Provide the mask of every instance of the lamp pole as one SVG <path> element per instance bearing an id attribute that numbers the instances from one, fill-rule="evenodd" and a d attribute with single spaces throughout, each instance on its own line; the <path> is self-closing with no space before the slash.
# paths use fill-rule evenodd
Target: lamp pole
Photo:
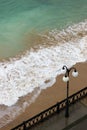
<path id="1" fill-rule="evenodd" d="M 67 68 L 68 67 L 64 65 L 62 69 L 65 71 L 65 76 L 63 76 L 63 81 L 66 82 L 67 82 L 67 86 L 66 97 L 66 106 L 65 117 L 68 118 L 69 116 L 69 74 L 71 70 L 73 70 L 72 75 L 73 77 L 77 77 L 78 75 L 78 73 L 75 67 Z"/>

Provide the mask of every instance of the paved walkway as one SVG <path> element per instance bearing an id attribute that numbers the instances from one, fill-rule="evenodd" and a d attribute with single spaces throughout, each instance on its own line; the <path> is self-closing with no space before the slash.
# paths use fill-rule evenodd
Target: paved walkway
<path id="1" fill-rule="evenodd" d="M 85 102 L 85 99 L 84 101 L 81 101 L 71 106 L 70 105 L 69 112 L 69 118 L 65 118 L 65 111 L 64 109 L 61 113 L 60 111 L 60 114 L 56 114 L 51 117 L 48 119 L 36 125 L 29 130 L 87 130 L 87 104 L 86 104 L 87 102 Z M 87 101 L 87 98 L 86 100 Z"/>
<path id="2" fill-rule="evenodd" d="M 87 130 L 87 115 L 84 116 L 71 124 L 62 130 Z"/>

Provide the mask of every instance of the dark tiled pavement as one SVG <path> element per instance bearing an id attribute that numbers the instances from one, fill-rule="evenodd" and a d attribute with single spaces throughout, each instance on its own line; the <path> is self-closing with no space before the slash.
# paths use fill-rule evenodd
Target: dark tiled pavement
<path id="1" fill-rule="evenodd" d="M 69 116 L 70 114 L 69 118 L 65 118 L 65 110 L 62 111 L 58 114 L 53 115 L 53 116 L 46 120 L 36 125 L 29 130 L 87 130 L 87 104 L 86 104 L 87 102 L 81 101 L 77 103 L 71 106 L 70 105 L 69 112 Z"/>
<path id="2" fill-rule="evenodd" d="M 84 116 L 71 124 L 62 130 L 87 130 L 87 115 Z"/>

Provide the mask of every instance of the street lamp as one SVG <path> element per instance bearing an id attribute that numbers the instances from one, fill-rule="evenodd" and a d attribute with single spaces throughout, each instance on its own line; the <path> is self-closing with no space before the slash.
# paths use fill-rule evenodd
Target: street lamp
<path id="1" fill-rule="evenodd" d="M 62 68 L 65 74 L 65 76 L 63 76 L 63 81 L 67 83 L 67 89 L 66 102 L 66 109 L 65 116 L 66 118 L 69 117 L 69 98 L 68 100 L 69 94 L 69 74 L 72 69 L 73 71 L 72 72 L 72 76 L 75 77 L 79 76 L 78 75 L 78 73 L 76 69 L 77 68 L 72 67 L 70 68 L 66 68 L 68 67 L 64 65 L 63 68 Z"/>

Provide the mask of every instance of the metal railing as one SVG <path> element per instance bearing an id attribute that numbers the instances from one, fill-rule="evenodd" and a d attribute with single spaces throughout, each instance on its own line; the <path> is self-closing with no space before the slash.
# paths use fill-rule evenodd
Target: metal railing
<path id="1" fill-rule="evenodd" d="M 45 110 L 33 117 L 25 121 L 19 125 L 12 129 L 10 130 L 28 130 L 29 128 L 42 121 L 53 115 L 54 113 L 58 113 L 66 107 L 66 99 L 63 100 L 57 103 L 49 108 Z M 87 87 L 84 88 L 70 96 L 69 97 L 69 105 L 71 105 L 83 98 L 87 96 Z"/>

